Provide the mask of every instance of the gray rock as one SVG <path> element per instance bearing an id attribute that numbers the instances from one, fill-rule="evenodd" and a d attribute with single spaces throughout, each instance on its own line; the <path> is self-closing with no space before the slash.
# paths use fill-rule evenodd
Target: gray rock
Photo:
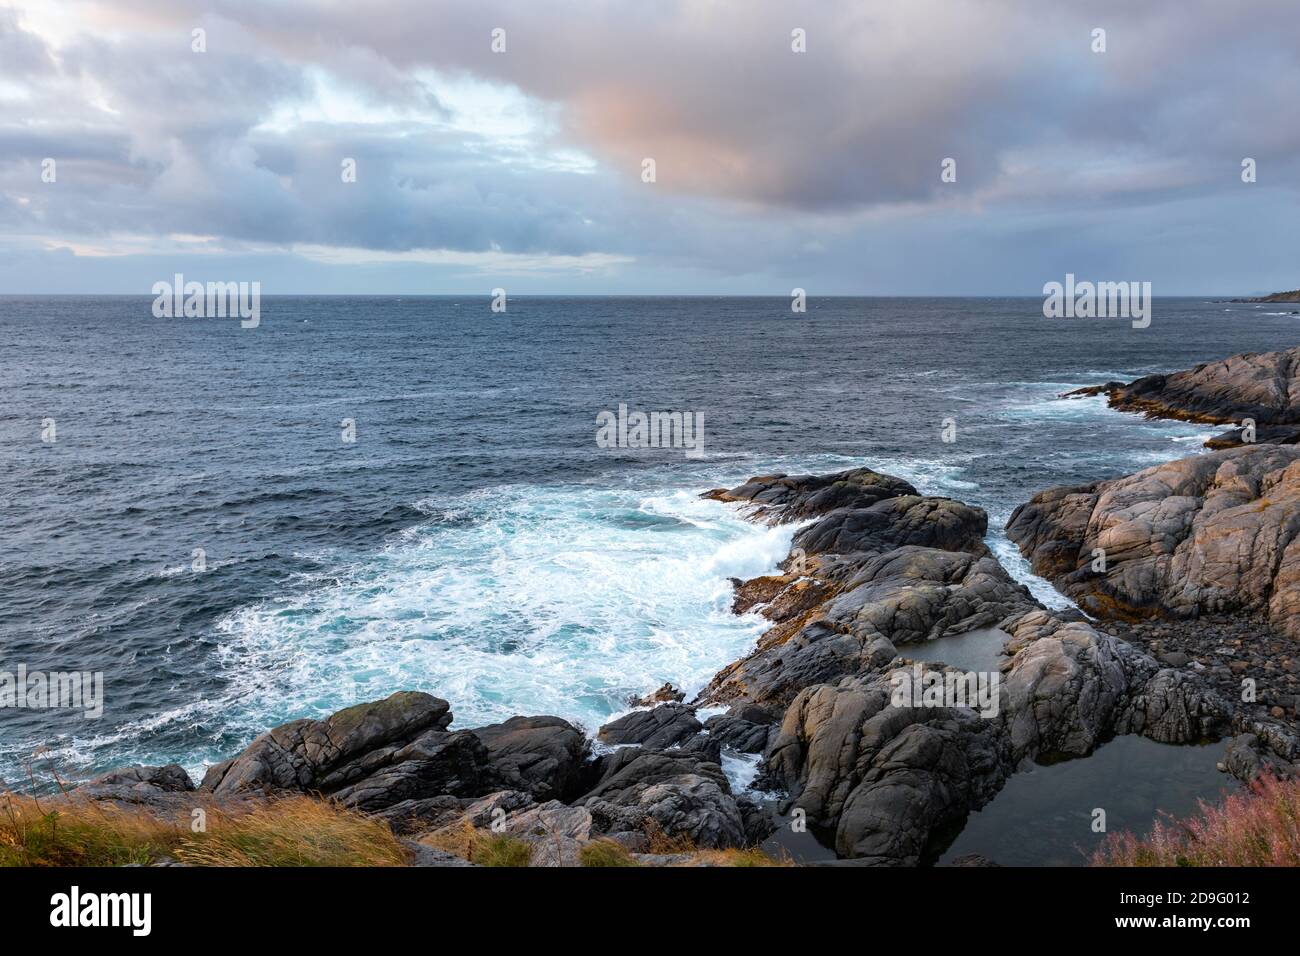
<path id="1" fill-rule="evenodd" d="M 1185 371 L 1147 376 L 1127 384 L 1111 383 L 1105 388 L 1112 407 L 1156 417 L 1224 424 L 1253 419 L 1259 427 L 1300 423 L 1300 346 L 1275 352 L 1239 354 L 1223 360 L 1204 363 Z"/>
<path id="2" fill-rule="evenodd" d="M 795 535 L 794 544 L 809 554 L 849 554 L 857 552 L 878 553 L 909 545 L 948 551 L 968 551 L 974 554 L 987 554 L 983 539 L 987 529 L 987 516 L 984 511 L 950 499 L 909 495 L 886 499 L 868 507 L 833 511 Z"/>
<path id="3" fill-rule="evenodd" d="M 917 489 L 905 481 L 864 468 L 823 476 L 790 476 L 782 474 L 756 477 L 735 489 L 706 492 L 703 496 L 726 502 L 743 502 L 754 506 L 753 517 L 773 522 L 793 521 L 824 514 L 843 508 L 865 508 L 887 499 L 903 495 L 918 495 Z"/>
<path id="4" fill-rule="evenodd" d="M 837 854 L 870 863 L 916 865 L 937 828 L 955 824 L 987 802 L 1024 760 L 1047 755 L 1084 756 L 1113 733 L 1134 732 L 1169 742 L 1191 742 L 1225 726 L 1230 708 L 1187 674 L 1160 667 L 1153 659 L 1085 624 L 1060 621 L 1044 611 L 1030 611 L 1002 622 L 1013 656 L 1000 690 L 998 714 L 986 717 L 967 707 L 894 706 L 890 671 L 849 677 L 801 691 L 787 711 L 768 758 L 769 771 L 792 793 L 794 805 L 805 810 L 810 825 L 834 831 Z"/>
<path id="5" fill-rule="evenodd" d="M 590 749 L 584 734 L 568 722 L 556 717 L 537 717 L 514 717 L 502 723 L 478 728 L 472 732 L 485 744 L 492 767 L 513 786 L 528 791 L 540 800 L 570 798 L 580 785 L 582 768 Z"/>
<path id="6" fill-rule="evenodd" d="M 925 641 L 994 625 L 1009 615 L 1037 606 L 1025 588 L 1011 579 L 993 557 L 905 545 L 876 555 L 858 554 L 858 566 L 829 601 L 798 619 L 795 630 L 781 623 L 761 637 L 754 652 L 720 671 L 698 698 L 699 702 L 752 701 L 783 709 L 804 688 L 879 669 L 889 663 L 907 643 Z"/>
<path id="7" fill-rule="evenodd" d="M 458 856 L 414 841 L 403 841 L 403 845 L 412 855 L 412 867 L 473 867 L 478 865 Z"/>
<path id="8" fill-rule="evenodd" d="M 95 778 L 83 785 L 83 788 L 110 787 L 152 788 L 164 792 L 187 792 L 195 790 L 195 786 L 186 771 L 176 763 L 163 766 L 136 766 L 112 771 Z"/>
<path id="9" fill-rule="evenodd" d="M 577 804 L 589 810 L 600 832 L 644 831 L 650 820 L 669 837 L 685 836 L 701 847 L 735 847 L 747 845 L 746 820 L 719 765 L 682 750 L 655 751 L 642 748 L 624 748 L 597 760 L 598 782 Z"/>
<path id="10" fill-rule="evenodd" d="M 299 719 L 258 737 L 240 756 L 210 769 L 201 788 L 218 796 L 243 793 L 314 792 L 333 797 L 345 806 L 375 813 L 406 804 L 391 814 L 399 826 L 418 825 L 420 814 L 450 807 L 426 802 L 442 796 L 473 797 L 499 790 L 522 789 L 542 798 L 566 794 L 578 787 L 588 746 L 582 733 L 564 721 L 553 717 L 521 717 L 477 730 L 448 731 L 451 716 L 446 702 L 422 693 L 402 692 L 380 701 L 349 708 L 321 721 Z"/>
<path id="11" fill-rule="evenodd" d="M 377 811 L 375 815 L 385 820 L 393 831 L 399 835 L 417 833 L 440 828 L 462 817 L 464 813 L 465 800 L 448 794 L 428 798 L 405 800 Z"/>
<path id="12" fill-rule="evenodd" d="M 608 745 L 640 744 L 648 747 L 662 749 L 681 743 L 700 732 L 702 725 L 696 718 L 693 708 L 677 703 L 665 703 L 646 711 L 634 711 L 601 727 L 597 739 Z"/>
<path id="13" fill-rule="evenodd" d="M 324 720 L 296 720 L 274 729 L 256 739 L 240 756 L 209 768 L 200 789 L 217 794 L 248 792 L 305 791 L 319 788 L 322 779 L 337 768 L 369 757 L 381 765 L 391 753 L 429 728 L 444 729 L 451 719 L 447 702 L 420 692 L 400 692 L 380 701 L 362 704 L 341 711 Z"/>
<path id="14" fill-rule="evenodd" d="M 1300 534 L 1300 446 L 1254 445 L 1213 452 L 1164 464 L 1126 477 L 1073 488 L 1053 488 L 1039 494 L 1013 512 L 1006 531 L 1035 569 L 1095 616 L 1128 619 L 1165 615 L 1175 618 L 1231 613 L 1262 614 L 1292 639 L 1300 637 L 1300 547 L 1293 546 Z M 1105 551 L 1106 571 L 1092 571 L 1095 549 Z"/>
<path id="15" fill-rule="evenodd" d="M 768 745 L 770 736 L 776 728 L 777 716 L 767 709 L 747 702 L 741 702 L 731 708 L 727 714 L 715 716 L 706 721 L 704 726 L 710 737 L 723 747 L 727 747 L 742 753 L 754 754 L 764 752 Z"/>

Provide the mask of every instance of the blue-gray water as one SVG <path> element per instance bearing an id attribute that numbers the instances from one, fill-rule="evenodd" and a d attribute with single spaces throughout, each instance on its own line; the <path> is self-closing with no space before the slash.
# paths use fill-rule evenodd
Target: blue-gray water
<path id="1" fill-rule="evenodd" d="M 491 313 L 488 298 L 264 298 L 260 328 L 243 330 L 235 319 L 154 319 L 148 297 L 0 298 L 0 503 L 0 646 L 5 668 L 104 671 L 106 712 L 95 722 L 48 710 L 0 710 L 0 773 L 12 784 L 38 746 L 70 776 L 134 761 L 177 760 L 196 772 L 275 723 L 413 687 L 449 698 L 461 727 L 518 713 L 556 713 L 593 726 L 635 694 L 672 679 L 693 689 L 750 645 L 763 621 L 730 616 L 728 577 L 762 573 L 784 555 L 789 533 L 753 527 L 696 492 L 768 471 L 824 471 L 865 464 L 990 510 L 993 546 L 1011 563 L 999 530 L 1013 506 L 1044 486 L 1123 473 L 1197 450 L 1206 427 L 1145 420 L 1107 410 L 1100 400 L 1057 401 L 1058 391 L 1295 343 L 1300 318 L 1279 307 L 1158 299 L 1151 328 L 1137 331 L 1121 320 L 1045 320 L 1039 299 L 812 299 L 806 316 L 791 315 L 787 298 L 511 298 L 506 314 Z M 706 456 L 600 449 L 595 442 L 597 412 L 618 407 L 704 412 Z M 357 442 L 342 442 L 342 419 L 356 420 Z M 940 441 L 944 418 L 956 419 L 956 442 Z M 41 442 L 43 419 L 56 422 L 56 442 Z M 207 571 L 191 571 L 194 549 L 206 552 Z"/>

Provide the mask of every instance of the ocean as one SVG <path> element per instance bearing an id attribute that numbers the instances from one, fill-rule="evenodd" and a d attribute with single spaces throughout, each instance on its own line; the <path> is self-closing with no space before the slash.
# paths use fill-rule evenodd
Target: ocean
<path id="1" fill-rule="evenodd" d="M 767 572 L 786 554 L 792 529 L 758 527 L 698 493 L 758 474 L 826 472 L 865 465 L 988 510 L 991 547 L 1045 601 L 1064 604 L 1046 583 L 1031 578 L 1000 530 L 1014 506 L 1044 487 L 1118 475 L 1198 451 L 1209 427 L 1147 420 L 1106 409 L 1103 399 L 1058 400 L 1066 389 L 1295 344 L 1300 317 L 1283 307 L 1158 298 L 1149 329 L 1120 320 L 1043 318 L 1041 299 L 810 299 L 806 315 L 791 314 L 789 298 L 510 298 L 506 313 L 491 312 L 489 297 L 264 297 L 257 329 L 230 319 L 155 319 L 144 297 L 0 297 L 0 648 L 3 670 L 104 672 L 104 715 L 92 721 L 68 710 L 0 709 L 0 776 L 10 787 L 80 777 L 119 765 L 176 761 L 196 775 L 275 724 L 413 688 L 449 699 L 459 728 L 522 714 L 557 714 L 594 730 L 636 695 L 671 680 L 691 693 L 751 646 L 766 622 L 730 614 L 731 579 Z M 703 413 L 705 450 L 605 448 L 596 443 L 598 413 L 628 409 Z"/>

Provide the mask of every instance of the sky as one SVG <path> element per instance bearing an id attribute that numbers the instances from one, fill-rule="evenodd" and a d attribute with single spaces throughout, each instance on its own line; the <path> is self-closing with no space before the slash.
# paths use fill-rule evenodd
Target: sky
<path id="1" fill-rule="evenodd" d="M 1068 272 L 1093 281 L 1151 281 L 1155 295 L 1251 294 L 1300 288 L 1297 231 L 1300 226 L 1300 2 L 1284 0 L 466 0 L 204 0 L 0 0 L 0 293 L 148 293 L 157 280 L 260 281 L 263 294 L 489 294 L 650 294 L 851 295 L 1035 295 Z M 1255 182 L 1243 182 L 1243 162 L 1254 160 Z"/>

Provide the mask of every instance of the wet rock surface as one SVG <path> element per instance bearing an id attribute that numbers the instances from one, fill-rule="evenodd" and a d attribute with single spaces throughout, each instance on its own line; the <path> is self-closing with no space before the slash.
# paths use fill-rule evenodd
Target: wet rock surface
<path id="1" fill-rule="evenodd" d="M 751 654 L 722 670 L 696 700 L 723 704 L 737 699 L 783 709 L 803 687 L 874 670 L 891 658 L 898 647 L 992 625 L 1013 612 L 1036 606 L 1026 589 L 1012 580 L 983 543 L 988 518 L 983 511 L 949 499 L 921 497 L 870 472 L 872 495 L 826 494 L 841 481 L 852 488 L 860 470 L 813 481 L 807 479 L 757 478 L 724 495 L 724 500 L 756 500 L 767 496 L 780 503 L 760 513 L 761 520 L 777 522 L 821 516 L 795 535 L 786 575 L 757 578 L 737 585 L 737 611 L 756 609 L 775 623 Z M 880 498 L 881 488 L 897 493 Z"/>

